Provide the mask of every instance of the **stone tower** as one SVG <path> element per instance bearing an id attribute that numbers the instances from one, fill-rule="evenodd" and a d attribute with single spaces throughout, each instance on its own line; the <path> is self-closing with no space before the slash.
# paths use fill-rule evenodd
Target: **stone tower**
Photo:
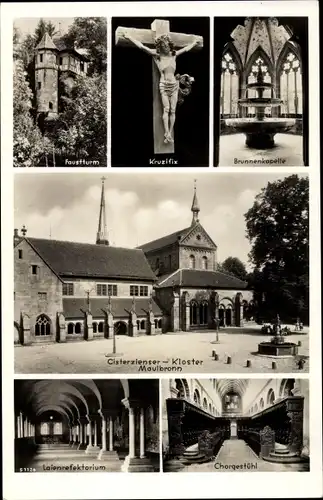
<path id="1" fill-rule="evenodd" d="M 55 118 L 58 112 L 58 73 L 57 56 L 58 50 L 50 36 L 46 32 L 42 39 L 36 47 L 35 52 L 35 89 L 37 113 L 48 113 L 48 117 Z"/>
<path id="2" fill-rule="evenodd" d="M 109 244 L 107 233 L 106 217 L 105 206 L 104 182 L 104 176 L 102 179 L 101 199 L 100 206 L 99 221 L 97 235 L 96 240 L 96 244 L 104 245 L 108 246 Z"/>

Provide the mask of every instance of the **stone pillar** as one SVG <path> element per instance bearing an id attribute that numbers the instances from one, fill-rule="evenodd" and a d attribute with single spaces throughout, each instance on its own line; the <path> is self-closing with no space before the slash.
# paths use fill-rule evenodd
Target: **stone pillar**
<path id="1" fill-rule="evenodd" d="M 88 424 L 89 438 L 88 445 L 86 449 L 85 453 L 96 457 L 97 456 L 100 449 L 98 446 L 97 441 L 97 422 L 98 418 L 101 418 L 97 415 L 89 415 L 88 418 Z M 94 430 L 94 435 L 93 437 L 92 431 L 93 428 Z M 94 437 L 94 442 L 93 444 L 93 439 Z"/>
<path id="2" fill-rule="evenodd" d="M 85 417 L 81 417 L 79 420 L 79 442 L 78 449 L 86 449 L 86 440 L 87 442 L 86 435 L 86 426 L 88 422 L 86 418 Z"/>
<path id="3" fill-rule="evenodd" d="M 109 471 L 120 471 L 120 461 L 117 452 L 113 448 L 113 414 L 111 411 L 103 410 L 99 410 L 102 420 L 102 447 L 97 458 L 106 462 L 109 462 Z M 107 419 L 109 423 L 109 449 L 107 449 Z"/>
<path id="4" fill-rule="evenodd" d="M 129 452 L 127 456 L 121 469 L 124 472 L 150 472 L 154 471 L 154 467 L 151 463 L 150 459 L 144 456 L 144 439 L 142 442 L 142 432 L 144 432 L 144 423 L 142 429 L 141 424 L 142 426 L 141 417 L 141 409 L 143 406 L 143 404 L 136 400 L 131 400 L 128 398 L 124 398 L 122 402 L 128 410 L 129 416 Z M 140 442 L 140 456 L 143 450 L 143 456 L 139 457 L 136 457 L 136 438 L 135 415 L 136 409 L 139 409 L 140 413 L 140 430 L 139 434 Z"/>
<path id="5" fill-rule="evenodd" d="M 67 342 L 66 341 L 66 323 L 65 316 L 64 314 L 60 312 L 61 313 L 57 313 L 57 341 L 61 343 Z"/>
<path id="6" fill-rule="evenodd" d="M 98 425 L 96 420 L 94 420 L 94 447 L 97 447 L 98 446 L 97 442 L 98 444 L 97 437 L 97 427 Z"/>
<path id="7" fill-rule="evenodd" d="M 92 323 L 93 319 L 92 315 L 90 311 L 86 311 L 88 312 L 85 312 L 84 325 L 84 338 L 89 341 L 92 340 L 93 340 L 94 336 L 93 331 L 93 325 Z"/>
<path id="8" fill-rule="evenodd" d="M 286 407 L 287 415 L 290 420 L 290 434 L 288 439 L 289 443 L 288 445 L 290 452 L 300 456 L 302 452 L 303 446 L 303 414 L 304 400 L 303 396 L 294 396 L 286 398 Z"/>
<path id="9" fill-rule="evenodd" d="M 113 425 L 113 419 L 111 415 L 109 417 L 109 451 L 113 451 L 113 434 L 114 430 Z"/>
<path id="10" fill-rule="evenodd" d="M 138 334 L 137 319 L 137 315 L 135 311 L 134 310 L 130 312 L 129 317 L 129 336 L 134 337 L 136 337 Z"/>
<path id="11" fill-rule="evenodd" d="M 140 458 L 145 458 L 145 414 L 143 406 L 141 409 L 140 407 Z"/>
<path id="12" fill-rule="evenodd" d="M 171 313 L 171 331 L 175 332 L 180 331 L 180 300 L 179 293 L 174 291 L 173 292 L 172 302 Z"/>
<path id="13" fill-rule="evenodd" d="M 31 331 L 31 322 L 30 317 L 27 313 L 22 313 L 21 315 L 22 335 L 22 341 L 23 345 L 28 345 L 32 344 Z"/>
<path id="14" fill-rule="evenodd" d="M 185 331 L 189 331 L 190 329 L 190 297 L 188 292 L 184 292 L 183 296 L 182 297 L 182 325 L 180 325 L 182 330 Z"/>
<path id="15" fill-rule="evenodd" d="M 24 430 L 23 415 L 21 411 L 20 414 L 20 437 L 23 438 L 24 436 Z"/>
<path id="16" fill-rule="evenodd" d="M 17 428 L 16 432 L 17 436 L 15 436 L 19 439 L 21 437 L 20 432 L 20 417 L 19 414 L 16 418 L 16 430 Z"/>
<path id="17" fill-rule="evenodd" d="M 105 326 L 106 324 L 105 333 L 106 338 L 112 338 L 114 334 L 114 330 L 113 315 L 111 311 L 110 312 L 105 311 L 106 316 L 105 317 Z"/>
<path id="18" fill-rule="evenodd" d="M 146 331 L 147 335 L 154 335 L 155 333 L 155 329 L 154 314 L 152 311 L 148 311 L 147 314 L 146 327 Z"/>

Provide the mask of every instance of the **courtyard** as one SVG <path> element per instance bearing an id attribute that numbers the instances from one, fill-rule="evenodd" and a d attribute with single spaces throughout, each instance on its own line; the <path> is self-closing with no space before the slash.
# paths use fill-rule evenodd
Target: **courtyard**
<path id="1" fill-rule="evenodd" d="M 15 373 L 141 373 L 145 374 L 160 373 L 257 373 L 261 372 L 278 373 L 309 372 L 309 334 L 307 326 L 302 332 L 293 332 L 293 326 L 289 325 L 292 331 L 291 335 L 285 338 L 289 342 L 300 343 L 297 356 L 277 359 L 257 355 L 258 342 L 270 340 L 270 336 L 262 334 L 259 324 L 240 328 L 226 328 L 219 331 L 219 342 L 216 342 L 216 332 L 212 330 L 189 332 L 169 333 L 151 336 L 141 336 L 134 338 L 120 335 L 116 337 L 116 354 L 112 355 L 113 347 L 113 339 L 47 344 L 15 347 Z M 297 362 L 301 358 L 305 360 L 304 368 L 299 370 Z M 216 352 L 218 359 L 215 361 L 212 355 L 212 351 Z M 231 363 L 227 362 L 231 357 Z"/>

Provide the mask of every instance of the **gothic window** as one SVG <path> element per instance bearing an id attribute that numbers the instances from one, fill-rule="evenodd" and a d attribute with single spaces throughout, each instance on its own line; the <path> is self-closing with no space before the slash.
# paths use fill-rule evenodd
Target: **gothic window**
<path id="1" fill-rule="evenodd" d="M 23 258 L 23 252 L 20 248 L 18 251 L 18 258 L 21 259 Z"/>
<path id="2" fill-rule="evenodd" d="M 145 324 L 145 320 L 141 320 L 140 326 L 141 330 L 145 330 L 145 326 L 146 328 Z"/>
<path id="3" fill-rule="evenodd" d="M 51 102 L 49 102 L 49 109 L 52 110 L 53 108 L 53 103 Z"/>
<path id="4" fill-rule="evenodd" d="M 63 291 L 64 292 L 62 292 L 64 296 L 73 296 L 74 294 L 74 284 L 72 283 L 63 283 L 63 288 L 62 286 Z"/>
<path id="5" fill-rule="evenodd" d="M 148 296 L 148 286 L 140 286 L 140 296 Z"/>
<path id="6" fill-rule="evenodd" d="M 38 336 L 46 336 L 51 334 L 51 324 L 50 320 L 46 315 L 42 314 L 43 315 L 38 316 L 35 326 L 35 335 Z"/>
<path id="7" fill-rule="evenodd" d="M 62 435 L 63 433 L 62 426 L 62 422 L 55 422 L 53 428 L 53 434 L 56 435 Z"/>
<path id="8" fill-rule="evenodd" d="M 46 422 L 41 422 L 40 429 L 40 434 L 43 436 L 49 435 L 49 424 Z"/>
<path id="9" fill-rule="evenodd" d="M 94 322 L 92 323 L 93 333 L 97 333 L 97 328 L 98 326 L 96 322 Z"/>
<path id="10" fill-rule="evenodd" d="M 208 258 L 205 256 L 203 256 L 202 261 L 202 269 L 207 270 L 208 268 Z"/>
<path id="11" fill-rule="evenodd" d="M 208 313 L 208 306 L 207 302 L 202 302 L 199 307 L 199 320 L 201 325 L 206 325 L 208 322 L 208 317 L 207 319 Z"/>
<path id="12" fill-rule="evenodd" d="M 231 116 L 233 117 L 238 116 L 238 109 L 239 87 L 239 76 L 237 71 L 237 67 L 230 52 L 226 52 L 222 58 L 221 87 L 221 95 L 220 110 L 221 116 Z"/>
<path id="13" fill-rule="evenodd" d="M 75 325 L 75 334 L 81 334 L 82 326 L 81 328 L 81 323 L 79 322 L 78 321 Z"/>
<path id="14" fill-rule="evenodd" d="M 268 391 L 267 398 L 267 405 L 271 405 L 274 404 L 275 399 L 275 395 L 273 389 L 271 389 Z"/>
<path id="15" fill-rule="evenodd" d="M 194 399 L 194 403 L 198 404 L 199 406 L 201 402 L 200 398 L 200 395 L 198 389 L 195 389 L 193 399 Z"/>
<path id="16" fill-rule="evenodd" d="M 197 325 L 197 312 L 198 306 L 196 302 L 194 301 L 192 301 L 190 305 L 190 325 Z"/>
<path id="17" fill-rule="evenodd" d="M 257 83 L 257 75 L 260 67 L 264 82 L 267 83 L 271 83 L 272 79 L 267 66 L 262 58 L 258 57 L 255 61 L 251 68 L 250 72 L 247 79 L 247 83 Z M 248 89 L 246 97 L 250 98 L 254 98 L 258 96 L 258 91 L 254 89 Z M 270 88 L 263 90 L 263 98 L 271 97 L 271 89 Z M 248 107 L 248 116 L 251 117 L 255 116 L 255 107 Z M 271 116 L 271 108 L 266 106 L 265 111 L 265 116 Z"/>
<path id="18" fill-rule="evenodd" d="M 98 327 L 98 331 L 99 333 L 103 333 L 104 331 L 104 322 L 99 322 Z"/>
<path id="19" fill-rule="evenodd" d="M 130 296 L 138 296 L 139 294 L 139 287 L 135 285 L 130 285 Z"/>
<path id="20" fill-rule="evenodd" d="M 69 334 L 74 334 L 74 324 L 72 323 L 68 323 L 67 332 Z"/>
<path id="21" fill-rule="evenodd" d="M 286 116 L 294 116 L 302 114 L 302 78 L 300 61 L 294 53 L 290 51 L 282 63 L 280 75 L 280 97 L 283 101 L 281 108 L 281 115 Z"/>
<path id="22" fill-rule="evenodd" d="M 194 255 L 190 255 L 189 260 L 189 265 L 190 269 L 195 269 L 195 257 Z"/>
<path id="23" fill-rule="evenodd" d="M 41 83 L 42 82 L 38 81 L 38 88 L 40 91 L 41 87 Z"/>

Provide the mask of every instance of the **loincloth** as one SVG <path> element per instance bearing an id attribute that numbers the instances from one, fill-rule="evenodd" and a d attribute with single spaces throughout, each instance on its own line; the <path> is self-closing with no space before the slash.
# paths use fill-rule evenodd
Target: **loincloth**
<path id="1" fill-rule="evenodd" d="M 176 94 L 178 92 L 179 88 L 179 83 L 177 79 L 175 82 L 160 81 L 159 85 L 160 93 L 162 94 L 166 94 L 169 98 Z"/>

